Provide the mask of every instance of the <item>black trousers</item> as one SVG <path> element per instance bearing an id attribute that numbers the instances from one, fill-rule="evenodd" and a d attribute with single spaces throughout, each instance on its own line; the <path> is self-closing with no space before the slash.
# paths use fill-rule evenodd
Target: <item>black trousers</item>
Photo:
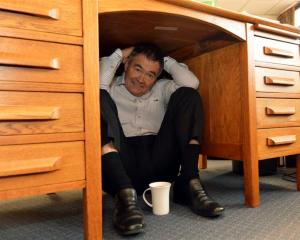
<path id="1" fill-rule="evenodd" d="M 101 90 L 100 96 L 101 98 L 101 134 L 102 146 L 112 141 L 115 146 L 118 150 L 125 170 L 132 183 L 133 187 L 137 190 L 138 194 L 142 193 L 148 186 L 149 183 L 155 181 L 166 181 L 173 182 L 178 174 L 180 167 L 185 159 L 184 153 L 187 145 L 191 139 L 198 140 L 201 144 L 203 125 L 203 112 L 201 99 L 197 91 L 191 88 L 185 87 L 181 87 L 174 92 L 171 97 L 161 126 L 157 135 L 130 137 L 125 137 L 118 117 L 117 108 L 114 102 L 106 90 Z M 106 175 L 115 169 L 102 169 L 103 190 L 110 193 L 113 185 L 113 181 L 107 182 Z"/>

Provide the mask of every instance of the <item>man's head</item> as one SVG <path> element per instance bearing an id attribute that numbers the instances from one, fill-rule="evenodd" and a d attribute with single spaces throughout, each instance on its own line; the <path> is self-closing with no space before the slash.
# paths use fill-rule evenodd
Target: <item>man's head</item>
<path id="1" fill-rule="evenodd" d="M 125 64 L 125 85 L 127 89 L 132 95 L 137 96 L 141 96 L 145 94 L 152 88 L 161 72 L 163 69 L 163 53 L 159 47 L 153 44 L 147 43 L 142 43 L 137 45 L 136 45 L 131 53 L 128 58 L 128 60 Z"/>

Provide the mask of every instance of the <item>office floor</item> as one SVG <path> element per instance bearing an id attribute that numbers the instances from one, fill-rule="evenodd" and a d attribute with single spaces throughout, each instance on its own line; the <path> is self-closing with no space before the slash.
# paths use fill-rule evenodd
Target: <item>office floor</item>
<path id="1" fill-rule="evenodd" d="M 146 232 L 132 237 L 123 238 L 116 234 L 112 225 L 112 218 L 113 200 L 109 195 L 104 195 L 103 222 L 104 239 L 158 239 L 162 240 L 166 239 L 180 239 L 238 240 L 263 240 L 268 239 L 277 240 L 296 240 L 300 239 L 300 192 L 295 192 L 295 183 L 282 180 L 282 171 L 288 171 L 280 169 L 277 175 L 260 177 L 261 189 L 261 207 L 254 209 L 248 208 L 243 205 L 243 180 L 241 176 L 231 173 L 231 161 L 209 160 L 207 170 L 201 171 L 201 175 L 208 191 L 212 196 L 227 208 L 224 216 L 213 220 L 196 216 L 186 207 L 171 203 L 170 214 L 166 216 L 155 216 L 151 214 L 151 210 L 140 201 L 140 205 L 144 209 L 146 225 Z M 46 195 L 20 200 L 0 202 L 0 240 L 76 240 L 83 239 L 81 191 L 67 192 L 54 195 Z"/>

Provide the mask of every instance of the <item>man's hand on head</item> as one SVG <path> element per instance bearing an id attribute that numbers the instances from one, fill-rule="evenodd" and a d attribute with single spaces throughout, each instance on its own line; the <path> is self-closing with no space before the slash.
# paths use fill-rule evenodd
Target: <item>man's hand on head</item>
<path id="1" fill-rule="evenodd" d="M 130 55 L 134 48 L 135 47 L 131 47 L 123 49 L 122 50 L 122 61 L 124 65 L 128 60 L 129 55 Z"/>

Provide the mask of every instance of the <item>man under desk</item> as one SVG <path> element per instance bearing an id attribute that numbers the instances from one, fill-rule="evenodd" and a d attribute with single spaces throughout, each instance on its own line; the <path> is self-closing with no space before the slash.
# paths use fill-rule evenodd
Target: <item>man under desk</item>
<path id="1" fill-rule="evenodd" d="M 118 49 L 110 56 L 101 58 L 100 64 L 101 106 L 102 169 L 103 190 L 116 197 L 114 216 L 114 225 L 118 232 L 123 235 L 135 234 L 144 230 L 144 219 L 142 211 L 137 205 L 137 194 L 141 194 L 151 182 L 160 181 L 174 182 L 173 202 L 187 205 L 198 215 L 209 217 L 220 216 L 225 209 L 207 195 L 200 182 L 198 174 L 198 159 L 203 129 L 203 113 L 201 99 L 197 91 L 199 80 L 186 66 L 170 57 L 164 57 L 160 47 L 150 43 L 142 43 L 122 50 Z M 173 79 L 157 79 L 163 69 L 171 75 Z M 116 71 L 122 62 L 125 70 L 121 76 L 115 77 Z"/>

